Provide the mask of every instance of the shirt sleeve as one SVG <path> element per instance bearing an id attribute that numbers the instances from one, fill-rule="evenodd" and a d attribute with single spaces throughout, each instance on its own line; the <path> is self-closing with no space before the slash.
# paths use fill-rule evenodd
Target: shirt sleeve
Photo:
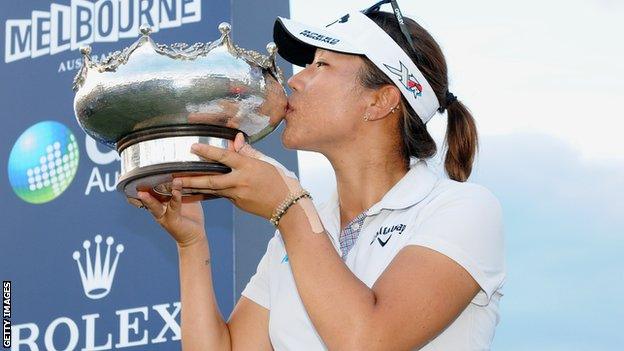
<path id="1" fill-rule="evenodd" d="M 257 267 L 256 273 L 252 276 L 246 286 L 241 293 L 241 295 L 246 297 L 260 305 L 270 310 L 270 296 L 269 263 L 272 252 L 273 243 L 276 239 L 276 236 L 272 237 L 267 244 L 267 249 L 261 259 Z"/>
<path id="2" fill-rule="evenodd" d="M 442 194 L 409 239 L 407 245 L 419 245 L 435 250 L 451 258 L 469 272 L 482 289 L 472 301 L 477 304 L 484 306 L 488 304 L 494 292 L 502 288 L 505 278 L 504 243 L 503 231 L 502 210 L 499 201 L 487 188 L 471 183 L 462 183 L 458 191 L 447 191 L 447 194 Z"/>

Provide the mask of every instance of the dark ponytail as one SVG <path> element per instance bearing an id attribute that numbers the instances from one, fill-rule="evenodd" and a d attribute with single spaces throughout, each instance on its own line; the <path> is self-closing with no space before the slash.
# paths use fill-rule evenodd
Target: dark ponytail
<path id="1" fill-rule="evenodd" d="M 478 138 L 475 121 L 470 112 L 461 101 L 449 98 L 453 95 L 448 93 L 448 81 L 446 61 L 439 46 L 428 32 L 412 19 L 403 17 L 412 37 L 418 56 L 413 52 L 403 35 L 393 13 L 376 11 L 367 15 L 394 39 L 412 59 L 432 87 L 441 105 L 439 112 L 447 111 L 448 121 L 445 141 L 447 148 L 444 164 L 446 173 L 451 179 L 462 182 L 466 181 L 470 176 L 474 160 L 478 147 Z M 436 154 L 436 146 L 435 142 L 428 132 L 425 125 L 403 97 L 401 102 L 403 117 L 399 122 L 399 131 L 402 136 L 402 154 L 407 164 L 411 156 L 421 159 L 429 158 Z M 365 63 L 364 68 L 359 75 L 360 81 L 364 87 L 375 89 L 387 84 L 393 84 L 391 80 L 368 59 L 364 58 Z"/>
<path id="2" fill-rule="evenodd" d="M 478 148 L 478 137 L 475 122 L 469 110 L 459 101 L 455 101 L 446 108 L 448 119 L 445 141 L 447 148 L 446 154 L 444 162 L 446 172 L 450 178 L 462 182 L 467 180 L 471 173 L 475 155 Z"/>

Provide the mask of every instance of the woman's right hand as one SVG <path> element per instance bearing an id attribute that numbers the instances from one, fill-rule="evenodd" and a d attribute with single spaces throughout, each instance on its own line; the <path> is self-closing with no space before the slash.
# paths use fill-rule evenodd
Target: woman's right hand
<path id="1" fill-rule="evenodd" d="M 184 247 L 206 238 L 204 223 L 204 217 L 201 202 L 197 201 L 196 202 L 182 203 L 182 196 L 181 191 L 182 187 L 182 183 L 180 179 L 174 179 L 172 186 L 172 197 L 168 202 L 162 203 L 155 198 L 148 192 L 138 191 L 139 198 L 155 219 L 174 239 L 177 243 L 179 247 Z"/>

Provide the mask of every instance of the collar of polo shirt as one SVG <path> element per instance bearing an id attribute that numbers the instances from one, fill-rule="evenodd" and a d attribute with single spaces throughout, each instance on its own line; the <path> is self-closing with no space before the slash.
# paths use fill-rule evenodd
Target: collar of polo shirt
<path id="1" fill-rule="evenodd" d="M 384 209 L 391 210 L 398 210 L 407 208 L 418 203 L 430 194 L 439 178 L 428 166 L 425 160 L 417 159 L 412 159 L 410 170 L 406 173 L 402 179 L 398 182 L 383 196 L 381 200 L 372 206 L 368 211 L 368 216 L 375 215 Z M 340 229 L 340 216 L 337 190 L 334 190 L 328 199 L 321 208 L 322 213 L 321 217 L 327 220 L 324 224 L 327 230 L 337 242 Z"/>
<path id="2" fill-rule="evenodd" d="M 382 29 L 373 21 L 359 11 L 349 13 L 323 28 L 315 27 L 288 19 L 280 17 L 275 21 L 273 36 L 280 55 L 286 60 L 298 66 L 304 66 L 312 62 L 317 48 L 350 54 L 364 55 L 394 82 L 408 102 L 424 123 L 433 117 L 439 108 L 439 103 L 435 94 L 430 85 L 412 60 L 398 44 Z"/>

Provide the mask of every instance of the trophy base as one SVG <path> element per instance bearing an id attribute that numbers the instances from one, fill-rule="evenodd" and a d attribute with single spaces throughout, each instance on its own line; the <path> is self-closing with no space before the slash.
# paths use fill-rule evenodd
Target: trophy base
<path id="1" fill-rule="evenodd" d="M 125 193 L 129 202 L 135 205 L 141 205 L 137 195 L 137 191 L 145 191 L 150 193 L 161 202 L 167 202 L 171 197 L 171 183 L 174 177 L 192 176 L 229 173 L 231 169 L 223 164 L 207 161 L 190 152 L 192 144 L 199 143 L 206 144 L 227 149 L 229 140 L 233 140 L 238 130 L 222 127 L 199 125 L 182 125 L 176 126 L 154 128 L 134 133 L 123 138 L 118 144 L 118 149 L 121 159 L 121 174 L 117 184 L 117 190 Z M 183 202 L 191 202 L 218 198 L 219 196 L 204 193 L 196 189 L 182 189 Z"/>

